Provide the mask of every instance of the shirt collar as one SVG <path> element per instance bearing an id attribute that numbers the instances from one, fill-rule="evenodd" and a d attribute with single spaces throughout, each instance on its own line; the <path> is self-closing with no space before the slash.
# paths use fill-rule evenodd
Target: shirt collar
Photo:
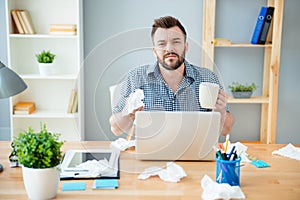
<path id="1" fill-rule="evenodd" d="M 193 81 L 196 79 L 195 74 L 193 68 L 193 67 L 189 62 L 185 61 L 184 60 L 185 70 L 185 76 L 193 79 Z M 159 72 L 158 65 L 158 61 L 156 61 L 151 65 L 150 66 L 147 71 L 148 77 L 151 73 L 152 74 L 157 78 L 157 77 L 161 77 L 161 73 Z"/>

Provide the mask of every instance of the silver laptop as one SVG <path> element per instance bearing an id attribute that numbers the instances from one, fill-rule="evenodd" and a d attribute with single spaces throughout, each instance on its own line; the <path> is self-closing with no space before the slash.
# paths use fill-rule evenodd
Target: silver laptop
<path id="1" fill-rule="evenodd" d="M 135 125 L 136 147 L 135 154 L 136 152 L 136 158 L 140 160 L 209 160 L 214 160 L 215 154 L 213 147 L 218 141 L 220 133 L 220 112 L 173 112 L 155 111 L 148 112 L 144 111 L 136 112 Z"/>

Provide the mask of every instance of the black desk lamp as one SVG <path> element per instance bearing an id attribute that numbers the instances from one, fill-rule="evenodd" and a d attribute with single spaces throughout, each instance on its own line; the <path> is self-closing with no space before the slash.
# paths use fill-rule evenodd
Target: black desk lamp
<path id="1" fill-rule="evenodd" d="M 10 97 L 20 93 L 26 89 L 28 87 L 27 86 L 23 80 L 13 71 L 7 67 L 0 61 L 0 99 Z M 3 169 L 3 167 L 0 163 L 0 173 Z"/>

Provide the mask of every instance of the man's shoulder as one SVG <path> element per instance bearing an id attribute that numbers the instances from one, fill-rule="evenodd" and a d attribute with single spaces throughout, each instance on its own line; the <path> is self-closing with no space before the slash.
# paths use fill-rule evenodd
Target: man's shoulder
<path id="1" fill-rule="evenodd" d="M 214 72 L 208 68 L 200 66 L 195 65 L 190 63 L 188 63 L 188 65 L 190 69 L 194 73 L 197 75 L 204 75 L 202 74 L 213 75 L 214 73 Z"/>
<path id="2" fill-rule="evenodd" d="M 148 73 L 154 72 L 154 65 L 150 64 L 146 64 L 144 65 L 138 66 L 133 68 L 129 70 L 128 75 L 131 76 L 139 76 L 146 77 L 150 74 Z"/>

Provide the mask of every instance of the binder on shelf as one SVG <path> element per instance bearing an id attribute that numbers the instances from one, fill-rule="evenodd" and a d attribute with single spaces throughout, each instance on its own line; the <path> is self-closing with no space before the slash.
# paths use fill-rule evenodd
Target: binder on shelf
<path id="1" fill-rule="evenodd" d="M 15 25 L 16 29 L 15 33 L 23 34 L 25 33 L 20 20 L 17 14 L 17 10 L 11 10 L 12 21 L 13 23 L 11 24 Z"/>
<path id="2" fill-rule="evenodd" d="M 73 113 L 77 112 L 78 102 L 78 100 L 77 89 L 72 89 L 71 92 L 69 99 L 69 101 L 67 113 Z"/>
<path id="3" fill-rule="evenodd" d="M 261 8 L 254 30 L 251 41 L 252 44 L 258 44 L 258 42 L 260 38 L 261 32 L 263 28 L 264 22 L 267 14 L 268 8 L 266 7 L 261 7 Z"/>
<path id="4" fill-rule="evenodd" d="M 271 25 L 272 20 L 274 11 L 274 7 L 268 7 L 266 16 L 264 22 L 262 30 L 260 36 L 258 43 L 259 44 L 265 44 L 266 42 L 267 37 L 268 35 L 269 29 Z"/>
<path id="5" fill-rule="evenodd" d="M 73 104 L 72 109 L 72 113 L 74 113 L 78 112 L 78 92 L 76 91 Z"/>

